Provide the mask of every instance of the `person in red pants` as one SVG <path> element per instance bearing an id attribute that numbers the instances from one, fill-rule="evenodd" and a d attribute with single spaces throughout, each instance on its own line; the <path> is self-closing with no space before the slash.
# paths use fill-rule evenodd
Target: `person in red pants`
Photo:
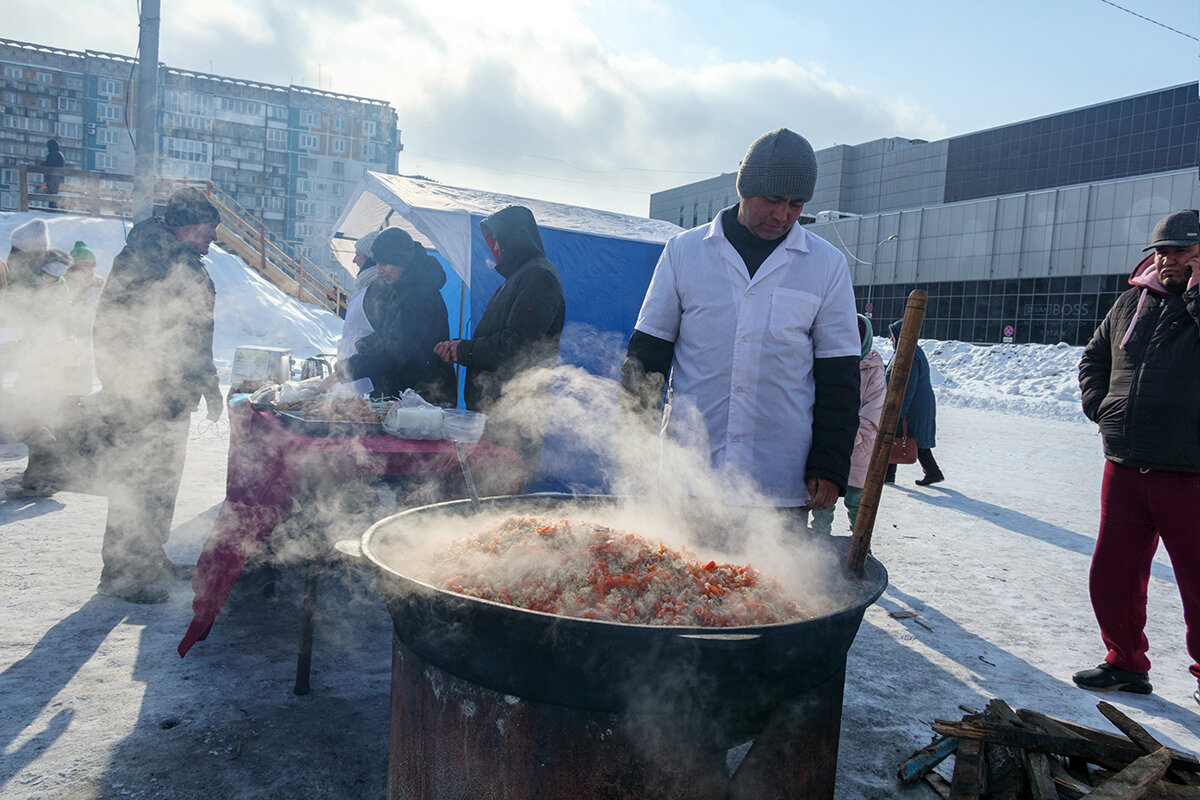
<path id="1" fill-rule="evenodd" d="M 1147 589 L 1153 557 L 1161 538 L 1170 558 L 1182 598 L 1192 674 L 1200 680 L 1200 513 L 1200 427 L 1196 424 L 1200 403 L 1200 215 L 1191 210 L 1172 213 L 1157 223 L 1148 250 L 1155 251 L 1136 267 L 1128 282 L 1133 286 L 1119 297 L 1085 348 L 1079 370 L 1083 409 L 1088 418 L 1099 425 L 1106 459 L 1102 485 L 1100 526 L 1089 578 L 1090 596 L 1107 654 L 1100 666 L 1074 674 L 1075 684 L 1090 690 L 1150 693 L 1148 643 L 1144 631 L 1147 613 Z M 1192 696 L 1200 703 L 1200 688 Z"/>

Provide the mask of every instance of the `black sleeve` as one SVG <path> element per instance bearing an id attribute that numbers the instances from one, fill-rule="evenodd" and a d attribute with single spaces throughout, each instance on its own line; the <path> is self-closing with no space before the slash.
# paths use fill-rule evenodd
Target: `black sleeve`
<path id="1" fill-rule="evenodd" d="M 813 413 L 812 443 L 806 466 L 805 479 L 822 478 L 833 482 L 839 487 L 839 494 L 844 495 L 847 485 L 853 447 L 859 423 L 860 389 L 859 357 L 855 356 L 815 359 L 813 370 L 815 385 L 815 399 Z"/>
<path id="2" fill-rule="evenodd" d="M 621 369 L 621 386 L 632 398 L 638 398 L 643 407 L 658 408 L 673 358 L 674 343 L 639 331 L 635 330 L 630 339 L 627 349 L 627 353 Z"/>
<path id="3" fill-rule="evenodd" d="M 1107 395 L 1109 390 L 1112 365 L 1112 321 L 1120 301 L 1119 299 L 1096 330 L 1083 351 L 1079 367 L 1079 382 L 1081 390 L 1081 404 L 1086 417 L 1094 423 L 1101 403 Z"/>

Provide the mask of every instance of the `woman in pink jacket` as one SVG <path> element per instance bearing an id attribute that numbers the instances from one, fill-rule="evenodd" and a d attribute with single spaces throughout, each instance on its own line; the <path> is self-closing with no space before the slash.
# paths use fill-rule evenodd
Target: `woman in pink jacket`
<path id="1" fill-rule="evenodd" d="M 863 492 L 863 487 L 878 431 L 878 424 L 882 413 L 887 388 L 884 363 L 880 354 L 873 349 L 873 330 L 870 319 L 860 314 L 857 321 L 863 350 L 860 359 L 860 394 L 859 425 L 852 454 L 848 485 L 844 499 L 851 530 L 855 523 Z M 830 508 L 811 512 L 813 530 L 825 534 L 831 533 L 835 507 Z"/>

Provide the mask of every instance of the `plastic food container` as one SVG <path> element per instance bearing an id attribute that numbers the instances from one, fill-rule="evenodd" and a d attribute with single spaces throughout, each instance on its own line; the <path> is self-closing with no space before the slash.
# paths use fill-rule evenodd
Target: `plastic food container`
<path id="1" fill-rule="evenodd" d="M 443 409 L 443 423 L 442 438 L 462 443 L 475 443 L 480 439 L 484 431 L 486 418 L 485 414 L 467 410 L 453 409 Z"/>

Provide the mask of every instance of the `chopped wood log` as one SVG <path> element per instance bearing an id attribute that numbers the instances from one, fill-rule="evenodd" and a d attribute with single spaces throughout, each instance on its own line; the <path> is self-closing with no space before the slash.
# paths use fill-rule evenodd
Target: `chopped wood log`
<path id="1" fill-rule="evenodd" d="M 950 790 L 951 784 L 936 772 L 930 772 L 923 776 L 924 782 L 929 786 L 944 800 L 950 800 Z"/>
<path id="2" fill-rule="evenodd" d="M 1122 769 L 1143 755 L 1137 746 L 1126 740 L 1119 744 L 1102 743 L 1071 737 L 1056 736 L 1025 728 L 983 720 L 976 722 L 935 720 L 931 727 L 938 734 L 957 737 L 961 740 L 976 739 L 1039 753 L 1086 758 L 1089 762 L 1116 769 Z M 1171 767 L 1193 771 L 1198 768 L 1194 755 L 1171 752 Z"/>
<path id="3" fill-rule="evenodd" d="M 1053 777 L 1050 766 L 1052 759 L 1045 753 L 1022 751 L 1025 766 L 1030 778 L 1030 786 L 1032 797 L 1036 800 L 1060 800 Z"/>
<path id="4" fill-rule="evenodd" d="M 1138 800 L 1144 797 L 1150 787 L 1159 781 L 1166 773 L 1169 766 L 1172 762 L 1172 756 L 1168 748 L 1161 748 L 1153 753 L 1142 756 L 1104 782 L 1088 795 L 1089 800 Z"/>
<path id="5" fill-rule="evenodd" d="M 1113 744 L 1119 747 L 1123 747 L 1129 744 L 1129 740 L 1125 737 L 1062 719 L 1026 709 L 1019 709 L 1017 713 L 1021 720 L 1041 728 L 1046 721 L 1052 721 L 1094 742 Z M 1187 752 L 1172 749 L 1172 757 L 1177 760 L 1197 765 L 1192 767 L 1183 767 L 1187 772 L 1200 772 L 1200 762 L 1195 755 Z M 1065 752 L 1060 755 L 1070 755 Z"/>
<path id="6" fill-rule="evenodd" d="M 1067 800 L 1077 800 L 1089 794 L 1092 790 L 1091 784 L 1083 781 L 1073 775 L 1056 759 L 1052 759 L 1050 766 L 1054 782 L 1057 786 L 1059 795 Z"/>
<path id="7" fill-rule="evenodd" d="M 1101 701 L 1096 708 L 1119 730 L 1147 754 L 1152 753 L 1164 746 L 1142 726 L 1110 703 Z M 1180 770 L 1170 769 L 1169 774 L 1172 779 L 1181 784 L 1190 785 L 1195 777 Z"/>
<path id="8" fill-rule="evenodd" d="M 983 742 L 967 740 L 958 743 L 950 792 L 950 800 L 980 800 L 983 791 L 984 771 L 985 767 Z"/>
<path id="9" fill-rule="evenodd" d="M 988 744 L 985 748 L 985 755 L 987 784 L 986 789 L 990 800 L 1020 800 L 1022 787 L 1026 785 L 1026 771 L 1019 751 L 1004 746 Z"/>
<path id="10" fill-rule="evenodd" d="M 1007 746 L 988 744 L 985 750 L 985 758 L 987 769 L 987 790 L 990 800 L 1018 800 L 1022 795 L 1022 789 L 1026 785 L 1027 761 L 1023 752 Z M 1019 724 L 1019 720 L 1010 706 L 1000 698 L 995 698 L 988 703 L 986 714 L 989 718 Z"/>
<path id="11" fill-rule="evenodd" d="M 954 752 L 958 744 L 958 739 L 946 737 L 937 737 L 932 743 L 914 754 L 901 764 L 897 776 L 902 782 L 911 783 L 918 781 Z"/>

